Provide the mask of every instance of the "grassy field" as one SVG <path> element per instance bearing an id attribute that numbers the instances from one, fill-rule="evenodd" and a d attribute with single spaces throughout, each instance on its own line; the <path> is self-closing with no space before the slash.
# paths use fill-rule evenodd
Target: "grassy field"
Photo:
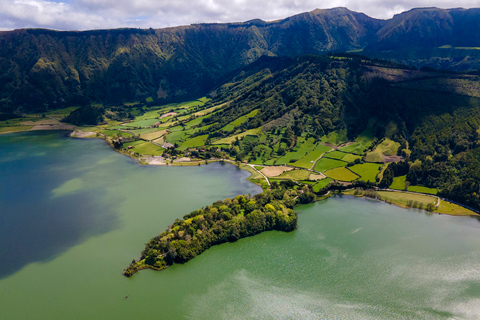
<path id="1" fill-rule="evenodd" d="M 360 180 L 368 182 L 373 182 L 377 181 L 375 179 L 380 170 L 382 166 L 381 164 L 369 163 L 365 163 L 363 164 L 359 164 L 349 167 L 349 169 L 360 176 L 359 180 Z"/>
<path id="2" fill-rule="evenodd" d="M 293 169 L 295 170 L 288 171 L 283 173 L 275 178 L 278 179 L 288 179 L 296 181 L 304 180 L 308 180 L 311 173 L 310 171 L 299 169 Z"/>
<path id="3" fill-rule="evenodd" d="M 381 197 L 382 200 L 386 200 L 393 203 L 403 207 L 409 207 L 406 205 L 410 202 L 414 201 L 421 203 L 425 208 L 429 203 L 434 204 L 438 201 L 436 197 L 419 194 L 399 192 L 379 191 L 378 193 Z"/>
<path id="4" fill-rule="evenodd" d="M 158 122 L 159 122 L 159 119 L 146 119 L 144 120 L 140 120 L 136 121 L 136 120 L 132 122 L 126 123 L 124 127 L 128 127 L 130 128 L 137 127 L 144 128 L 142 127 L 147 127 L 153 125 Z"/>
<path id="5" fill-rule="evenodd" d="M 366 162 L 375 162 L 380 163 L 378 162 L 383 162 L 383 158 L 381 154 L 372 152 L 370 152 L 366 154 L 365 159 Z"/>
<path id="6" fill-rule="evenodd" d="M 253 117 L 258 113 L 259 109 L 256 109 L 245 115 L 240 117 L 228 124 L 220 130 L 227 131 L 231 131 L 236 127 L 244 123 L 248 119 Z"/>
<path id="7" fill-rule="evenodd" d="M 326 136 L 322 137 L 321 142 L 322 142 L 337 146 L 338 145 L 347 141 L 349 141 L 348 140 L 345 133 L 343 132 L 333 131 Z"/>
<path id="8" fill-rule="evenodd" d="M 390 156 L 396 155 L 399 147 L 400 147 L 400 143 L 393 141 L 389 138 L 385 138 L 373 151 L 375 153 Z"/>
<path id="9" fill-rule="evenodd" d="M 262 134 L 262 129 L 260 126 L 259 128 L 251 129 L 239 134 L 224 138 L 218 140 L 213 142 L 213 144 L 227 144 L 229 145 L 236 140 L 236 138 L 240 139 L 248 135 L 257 136 L 261 136 Z"/>
<path id="10" fill-rule="evenodd" d="M 352 153 L 360 155 L 363 155 L 364 149 L 368 148 L 371 145 L 372 141 L 372 137 L 369 135 L 360 135 L 360 136 L 356 138 L 354 143 L 344 147 L 338 149 L 345 152 Z"/>
<path id="11" fill-rule="evenodd" d="M 166 137 L 166 141 L 173 144 L 176 143 L 181 144 L 181 142 L 185 139 L 187 135 L 187 131 L 176 131 L 169 133 Z"/>
<path id="12" fill-rule="evenodd" d="M 146 155 L 154 155 L 158 156 L 162 155 L 165 149 L 164 149 L 153 144 L 149 142 L 146 142 L 142 140 L 138 140 L 136 141 L 128 142 L 124 144 L 124 147 L 131 152 L 133 152 Z M 133 146 L 133 148 L 132 149 L 128 149 L 128 146 Z"/>
<path id="13" fill-rule="evenodd" d="M 275 163 L 278 165 L 287 164 L 291 164 L 291 160 L 299 161 L 298 160 L 306 156 L 306 154 L 314 150 L 315 146 L 314 140 L 315 139 L 311 138 L 306 141 L 301 141 L 299 137 L 298 149 L 297 150 L 292 152 L 288 152 L 283 156 Z"/>
<path id="14" fill-rule="evenodd" d="M 159 130 L 156 128 L 143 128 L 145 129 L 141 129 L 129 130 L 129 131 L 137 135 L 137 134 L 140 135 L 151 133 Z"/>
<path id="15" fill-rule="evenodd" d="M 333 180 L 329 178 L 325 178 L 316 183 L 313 187 L 313 191 L 316 192 L 317 192 L 321 189 L 327 186 Z"/>
<path id="16" fill-rule="evenodd" d="M 347 163 L 343 161 L 323 157 L 317 161 L 314 168 L 317 171 L 322 172 L 331 169 L 345 166 Z"/>
<path id="17" fill-rule="evenodd" d="M 128 137 L 128 138 L 132 137 L 132 135 L 128 133 L 117 130 L 103 130 L 102 133 L 112 138 L 115 133 L 118 137 Z"/>
<path id="18" fill-rule="evenodd" d="M 167 130 L 160 130 L 160 131 L 156 129 L 155 131 L 149 133 L 141 134 L 141 138 L 145 140 L 153 140 L 157 139 L 163 135 L 167 133 Z"/>
<path id="19" fill-rule="evenodd" d="M 474 216 L 478 216 L 476 213 L 470 210 L 458 205 L 454 204 L 453 203 L 441 200 L 440 205 L 440 206 L 433 211 L 444 214 L 463 216 L 467 216 L 469 215 Z"/>
<path id="20" fill-rule="evenodd" d="M 329 152 L 323 156 L 326 157 L 334 159 L 339 160 L 340 160 L 348 154 L 340 151 L 334 150 L 336 151 Z"/>
<path id="21" fill-rule="evenodd" d="M 25 131 L 29 130 L 34 127 L 32 126 L 13 126 L 15 127 L 0 126 L 0 133 L 14 132 Z"/>
<path id="22" fill-rule="evenodd" d="M 363 158 L 361 156 L 352 154 L 347 154 L 342 158 L 341 159 L 341 160 L 347 162 L 347 163 L 355 161 L 357 159 Z"/>
<path id="23" fill-rule="evenodd" d="M 401 190 L 405 190 L 405 187 L 406 175 L 403 176 L 395 177 L 394 176 L 392 184 L 388 187 L 391 189 Z"/>
<path id="24" fill-rule="evenodd" d="M 319 144 L 318 144 L 313 151 L 309 152 L 309 153 L 299 160 L 291 164 L 292 165 L 298 167 L 310 169 L 312 166 L 314 161 L 319 158 L 322 154 L 330 150 L 331 150 L 331 148 L 327 146 Z"/>
<path id="25" fill-rule="evenodd" d="M 183 142 L 178 149 L 181 150 L 185 150 L 188 148 L 196 147 L 205 145 L 205 141 L 208 137 L 208 135 L 203 135 L 188 139 Z"/>
<path id="26" fill-rule="evenodd" d="M 437 193 L 437 189 L 433 188 L 429 188 L 422 186 L 409 186 L 407 190 L 412 192 L 416 192 L 430 194 L 436 195 Z"/>
<path id="27" fill-rule="evenodd" d="M 330 178 L 335 180 L 346 181 L 352 181 L 358 178 L 358 176 L 346 168 L 344 167 L 338 167 L 340 168 L 335 168 L 324 172 L 325 175 Z"/>

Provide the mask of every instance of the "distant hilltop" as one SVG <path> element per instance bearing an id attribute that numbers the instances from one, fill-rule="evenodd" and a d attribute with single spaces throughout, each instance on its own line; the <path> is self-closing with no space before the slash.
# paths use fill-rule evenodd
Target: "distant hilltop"
<path id="1" fill-rule="evenodd" d="M 200 24 L 162 29 L 122 29 L 82 31 L 56 31 L 41 29 L 24 29 L 0 32 L 0 112 L 43 110 L 98 101 L 112 104 L 124 101 L 136 101 L 150 97 L 156 100 L 167 101 L 202 96 L 221 83 L 222 79 L 229 73 L 253 62 L 262 56 L 295 56 L 333 52 L 354 52 L 371 57 L 387 59 L 418 67 L 424 66 L 459 71 L 476 70 L 480 68 L 480 40 L 480 9 L 457 9 L 420 8 L 401 13 L 388 20 L 377 19 L 343 8 L 334 8 L 303 13 L 281 20 L 270 22 L 256 19 L 241 23 Z"/>

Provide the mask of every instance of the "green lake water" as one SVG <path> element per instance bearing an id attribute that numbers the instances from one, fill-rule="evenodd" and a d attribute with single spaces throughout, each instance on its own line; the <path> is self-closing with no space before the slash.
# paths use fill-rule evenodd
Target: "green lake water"
<path id="1" fill-rule="evenodd" d="M 422 211 L 404 209 L 378 202 L 350 197 L 335 197 L 322 202 L 299 207 L 298 229 L 291 233 L 271 232 L 214 247 L 184 265 L 177 265 L 160 272 L 145 270 L 128 279 L 121 275 L 122 271 L 140 252 L 147 241 L 164 230 L 177 218 L 214 201 L 239 194 L 260 192 L 259 188 L 246 180 L 249 174 L 230 165 L 211 164 L 199 167 L 166 167 L 140 166 L 129 158 L 114 152 L 101 140 L 78 140 L 65 137 L 63 132 L 0 134 L 0 319 L 480 319 L 480 224 L 475 218 L 428 215 Z"/>

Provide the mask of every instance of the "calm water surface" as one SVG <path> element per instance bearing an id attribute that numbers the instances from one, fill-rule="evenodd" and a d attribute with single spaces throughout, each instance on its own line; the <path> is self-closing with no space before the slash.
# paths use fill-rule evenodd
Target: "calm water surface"
<path id="1" fill-rule="evenodd" d="M 480 319 L 480 225 L 476 219 L 431 215 L 415 210 L 407 210 L 377 202 L 349 197 L 339 197 L 299 208 L 299 228 L 291 233 L 269 232 L 233 243 L 216 246 L 184 265 L 175 266 L 161 272 L 142 271 L 129 280 L 121 275 L 122 270 L 138 255 L 147 241 L 161 232 L 176 219 L 200 207 L 236 194 L 257 193 L 261 189 L 245 180 L 249 174 L 229 165 L 212 164 L 200 167 L 164 167 L 140 166 L 127 157 L 113 152 L 100 140 L 78 140 L 66 138 L 61 132 L 0 135 L 0 319 L 361 319 Z"/>

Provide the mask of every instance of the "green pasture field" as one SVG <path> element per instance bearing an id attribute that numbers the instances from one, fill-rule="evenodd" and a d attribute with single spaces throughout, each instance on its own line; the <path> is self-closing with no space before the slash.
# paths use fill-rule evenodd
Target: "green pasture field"
<path id="1" fill-rule="evenodd" d="M 278 176 L 274 177 L 277 179 L 288 179 L 296 181 L 305 180 L 309 180 L 309 175 L 310 177 L 311 172 L 307 170 L 298 169 L 294 169 L 283 173 Z"/>
<path id="2" fill-rule="evenodd" d="M 208 135 L 203 135 L 188 139 L 187 139 L 182 143 L 178 149 L 181 150 L 185 150 L 188 148 L 196 147 L 205 145 L 205 141 L 208 137 Z M 168 137 L 167 135 L 167 139 L 168 141 Z"/>
<path id="3" fill-rule="evenodd" d="M 405 190 L 405 187 L 406 175 L 403 176 L 395 177 L 394 176 L 392 184 L 389 187 L 389 189 L 404 190 Z"/>
<path id="4" fill-rule="evenodd" d="M 334 150 L 336 151 L 329 152 L 324 155 L 324 157 L 330 158 L 338 160 L 340 160 L 348 154 L 340 151 Z"/>
<path id="5" fill-rule="evenodd" d="M 253 117 L 258 113 L 259 109 L 255 109 L 249 113 L 243 116 L 242 116 L 231 122 L 222 128 L 221 130 L 226 131 L 231 131 L 236 127 L 244 123 L 248 119 Z"/>
<path id="6" fill-rule="evenodd" d="M 381 164 L 369 163 L 365 163 L 363 164 L 359 164 L 349 167 L 349 169 L 360 176 L 361 177 L 357 180 L 360 180 L 368 182 L 373 182 L 377 181 L 375 179 L 380 170 L 382 166 Z"/>
<path id="7" fill-rule="evenodd" d="M 314 192 L 318 192 L 321 188 L 322 189 L 328 185 L 332 180 L 331 178 L 324 178 L 318 182 L 313 186 L 313 190 Z"/>
<path id="8" fill-rule="evenodd" d="M 292 165 L 298 167 L 310 169 L 315 161 L 316 160 L 324 153 L 332 149 L 330 147 L 320 144 L 318 144 L 313 151 L 309 152 L 309 153 L 299 160 L 291 164 Z"/>
<path id="9" fill-rule="evenodd" d="M 335 180 L 346 181 L 352 181 L 358 178 L 358 176 L 351 171 L 344 167 L 338 167 L 324 172 L 325 175 L 330 178 Z"/>
<path id="10" fill-rule="evenodd" d="M 343 151 L 349 153 L 353 153 L 359 155 L 363 155 L 364 151 L 364 149 L 368 148 L 371 144 L 373 140 L 371 136 L 369 135 L 362 135 L 356 138 L 354 143 L 344 147 L 339 148 L 340 151 Z"/>
<path id="11" fill-rule="evenodd" d="M 423 193 L 435 195 L 437 194 L 437 189 L 433 188 L 423 187 L 425 186 L 420 186 L 416 185 L 418 186 L 409 186 L 407 190 L 413 192 Z"/>
<path id="12" fill-rule="evenodd" d="M 214 141 L 213 144 L 227 144 L 229 145 L 236 140 L 236 138 L 240 139 L 244 137 L 249 135 L 254 136 L 262 136 L 262 129 L 263 128 L 259 127 L 257 128 L 248 130 L 242 133 L 231 136 Z"/>
<path id="13" fill-rule="evenodd" d="M 155 145 L 149 142 L 148 142 L 141 140 L 140 140 L 132 142 L 124 143 L 124 148 L 128 150 L 131 152 L 135 152 L 140 154 L 149 155 L 161 156 L 165 150 L 161 147 Z M 133 146 L 133 148 L 132 149 L 128 149 L 128 146 Z"/>
<path id="14" fill-rule="evenodd" d="M 363 157 L 358 155 L 352 154 L 347 154 L 342 158 L 341 159 L 341 160 L 346 162 L 349 163 L 355 161 L 357 159 L 359 159 Z"/>
<path id="15" fill-rule="evenodd" d="M 314 170 L 321 172 L 331 169 L 345 166 L 347 163 L 343 161 L 322 157 L 317 161 L 315 165 Z"/>
<path id="16" fill-rule="evenodd" d="M 299 148 L 295 151 L 287 153 L 278 160 L 276 164 L 280 165 L 285 164 L 289 164 L 291 160 L 295 160 L 297 161 L 302 158 L 308 153 L 314 150 L 315 146 L 315 141 L 312 137 L 306 141 L 304 141 L 297 144 Z M 298 139 L 301 141 L 300 138 Z"/>

